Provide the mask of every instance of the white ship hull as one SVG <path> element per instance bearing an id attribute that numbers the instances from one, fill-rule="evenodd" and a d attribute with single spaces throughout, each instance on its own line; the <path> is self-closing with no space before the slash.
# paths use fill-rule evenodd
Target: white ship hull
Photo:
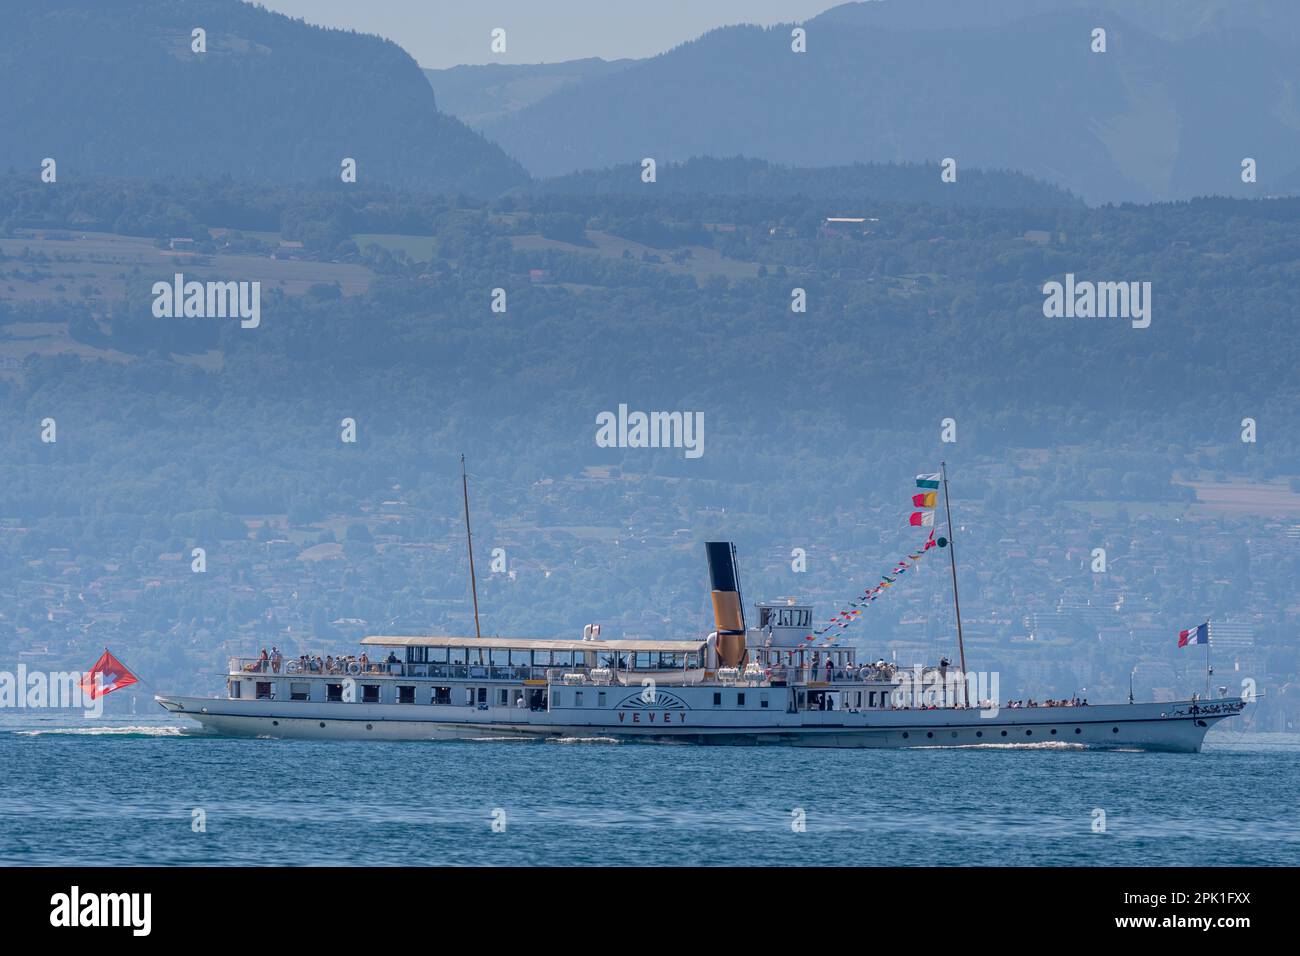
<path id="1" fill-rule="evenodd" d="M 680 687 L 656 704 L 628 703 L 605 710 L 531 711 L 519 708 L 325 702 L 287 702 L 161 696 L 156 699 L 167 710 L 193 719 L 215 733 L 231 736 L 333 740 L 485 740 L 608 739 L 624 742 L 797 746 L 847 748 L 892 748 L 1051 745 L 1095 748 L 1198 752 L 1210 725 L 1241 712 L 1244 703 L 1236 697 L 1207 703 L 1181 702 L 1003 709 L 988 717 L 973 709 L 794 712 L 744 712 L 691 707 Z"/>

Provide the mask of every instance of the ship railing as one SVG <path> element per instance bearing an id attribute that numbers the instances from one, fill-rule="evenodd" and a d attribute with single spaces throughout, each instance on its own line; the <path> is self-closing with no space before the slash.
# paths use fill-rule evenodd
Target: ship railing
<path id="1" fill-rule="evenodd" d="M 573 685 L 588 684 L 598 687 L 620 685 L 640 685 L 644 679 L 652 679 L 660 686 L 672 686 L 698 683 L 690 675 L 699 675 L 699 669 L 683 670 L 674 668 L 670 670 L 652 667 L 647 669 L 614 668 L 609 666 L 559 665 L 543 668 L 534 668 L 537 677 L 552 683 Z"/>
<path id="2" fill-rule="evenodd" d="M 775 665 L 769 668 L 770 680 L 791 683 L 826 682 L 833 683 L 869 683 L 892 682 L 892 675 L 887 671 L 882 671 L 871 668 L 850 669 L 833 668 L 828 672 L 825 667 Z"/>
<path id="3" fill-rule="evenodd" d="M 277 670 L 270 660 L 263 660 L 259 658 L 230 657 L 227 670 L 231 674 L 276 674 L 284 672 L 283 663 Z"/>
<path id="4" fill-rule="evenodd" d="M 272 661 L 253 657 L 230 657 L 227 672 L 232 675 L 302 676 L 309 677 L 417 677 L 431 679 L 479 679 L 512 681 L 532 679 L 546 679 L 551 671 L 560 669 L 525 665 L 504 665 L 484 663 L 413 663 L 378 661 L 369 661 L 364 665 L 355 658 L 335 659 L 328 667 L 323 662 L 318 668 L 313 660 L 304 666 L 297 658 L 281 660 L 278 666 Z M 563 668 L 570 671 L 584 668 Z"/>
<path id="5" fill-rule="evenodd" d="M 264 659 L 257 657 L 230 657 L 228 661 L 228 673 L 232 675 L 307 676 L 333 676 L 340 677 L 383 676 L 401 674 L 402 665 L 379 661 L 369 661 L 363 664 L 355 658 L 341 658 L 333 660 L 328 667 L 323 661 L 318 668 L 313 661 L 304 665 L 298 658 Z"/>
<path id="6" fill-rule="evenodd" d="M 404 664 L 401 676 L 454 679 L 523 680 L 537 676 L 534 672 L 541 670 L 527 665 L 500 665 L 484 663 L 461 664 L 461 663 Z"/>
<path id="7" fill-rule="evenodd" d="M 542 668 L 542 677 L 549 682 L 561 684 L 582 684 L 591 682 L 587 667 L 581 665 L 573 666 L 560 665 Z"/>

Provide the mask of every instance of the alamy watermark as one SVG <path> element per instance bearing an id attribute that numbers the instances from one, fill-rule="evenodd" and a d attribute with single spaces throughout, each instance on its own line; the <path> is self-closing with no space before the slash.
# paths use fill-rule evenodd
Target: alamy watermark
<path id="1" fill-rule="evenodd" d="M 1130 319 L 1133 328 L 1145 329 L 1151 324 L 1151 281 L 1092 282 L 1087 280 L 1077 281 L 1073 273 L 1067 273 L 1063 283 L 1053 280 L 1043 284 L 1044 300 L 1042 310 L 1046 318 L 1113 318 Z"/>
<path id="2" fill-rule="evenodd" d="M 86 718 L 97 718 L 103 715 L 103 692 L 102 677 L 95 673 L 92 678 L 84 672 L 72 671 L 51 672 L 41 671 L 28 671 L 25 664 L 20 663 L 15 672 L 0 671 L 0 709 L 80 709 Z"/>
<path id="3" fill-rule="evenodd" d="M 648 412 L 636 411 L 629 412 L 627 404 L 619 404 L 617 413 L 602 410 L 596 417 L 597 430 L 595 438 L 597 446 L 603 448 L 682 448 L 686 459 L 699 459 L 704 451 L 704 412 L 658 411 Z"/>
<path id="4" fill-rule="evenodd" d="M 1000 679 L 999 672 L 963 672 L 956 668 L 934 669 L 915 665 L 911 671 L 899 670 L 897 674 L 898 683 L 891 693 L 891 705 L 899 709 L 908 708 L 919 709 L 937 707 L 978 706 L 980 717 L 993 718 L 999 714 Z"/>
<path id="5" fill-rule="evenodd" d="M 183 273 L 175 273 L 172 282 L 160 281 L 154 283 L 151 290 L 154 297 L 152 312 L 156 318 L 241 318 L 240 326 L 248 330 L 260 326 L 260 281 L 185 281 Z"/>
<path id="6" fill-rule="evenodd" d="M 67 893 L 55 893 L 50 899 L 51 910 L 49 920 L 51 926 L 59 928 L 94 927 L 114 927 L 129 928 L 136 937 L 148 936 L 151 931 L 151 893 L 145 892 L 98 893 L 84 892 L 74 884 Z"/>

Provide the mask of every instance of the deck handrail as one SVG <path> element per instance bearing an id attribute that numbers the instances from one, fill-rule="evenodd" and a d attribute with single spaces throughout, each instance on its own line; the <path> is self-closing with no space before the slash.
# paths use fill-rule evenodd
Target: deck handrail
<path id="1" fill-rule="evenodd" d="M 299 657 L 281 659 L 277 667 L 275 660 L 256 657 L 229 657 L 229 676 L 260 675 L 271 677 L 406 678 L 503 681 L 544 680 L 559 683 L 568 675 L 582 674 L 584 681 L 595 684 L 606 682 L 603 678 L 593 679 L 592 670 L 609 670 L 615 683 L 638 679 L 637 669 L 560 665 L 496 664 L 475 662 L 427 663 L 390 662 L 385 660 L 367 661 L 364 665 L 356 658 L 335 658 L 327 669 L 322 658 L 320 669 L 316 669 L 314 656 L 304 670 Z M 757 680 L 742 673 L 730 683 L 749 686 L 771 686 L 774 682 L 792 684 L 826 683 L 827 672 L 824 667 L 779 664 L 765 668 L 764 676 Z M 833 668 L 828 686 L 894 683 L 891 674 L 868 667 L 857 669 Z M 661 669 L 650 668 L 660 684 L 672 684 Z"/>

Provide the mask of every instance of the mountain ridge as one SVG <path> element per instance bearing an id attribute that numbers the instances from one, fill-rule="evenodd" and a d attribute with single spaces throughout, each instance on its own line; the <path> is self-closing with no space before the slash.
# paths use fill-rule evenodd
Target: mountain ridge
<path id="1" fill-rule="evenodd" d="M 523 189 L 540 194 L 585 196 L 644 193 L 652 189 L 671 194 L 714 196 L 752 195 L 758 198 L 786 198 L 795 197 L 850 202 L 855 200 L 872 201 L 923 202 L 931 204 L 1034 208 L 1082 206 L 1082 201 L 1065 189 L 1010 169 L 966 169 L 960 190 L 940 179 L 938 161 L 923 163 L 858 163 L 842 166 L 794 167 L 750 157 L 727 157 L 697 157 L 658 166 L 654 185 L 642 183 L 640 163 L 629 163 L 539 180 Z"/>
<path id="2" fill-rule="evenodd" d="M 766 28 L 749 25 L 722 27 L 607 76 L 576 82 L 480 127 L 536 176 L 550 177 L 654 156 L 658 162 L 741 154 L 793 166 L 832 166 L 856 162 L 919 161 L 952 155 L 960 165 L 1016 169 L 1072 190 L 1090 202 L 1167 200 L 1214 194 L 1246 196 L 1277 188 L 1294 168 L 1300 145 L 1300 116 L 1290 104 L 1291 55 L 1254 29 L 1210 28 L 1169 40 L 1132 25 L 1115 13 L 1066 3 L 1015 21 L 1017 29 L 966 27 L 939 20 L 919 29 L 879 28 L 853 21 L 899 8 L 890 0 L 838 7 L 806 22 L 808 53 L 790 52 L 789 24 Z M 1241 104 L 1224 92 L 1205 62 L 1228 63 L 1250 88 L 1261 91 L 1256 102 Z M 1259 186 L 1240 182 L 1240 161 L 1247 155 L 1259 161 Z M 1090 35 L 1100 16 L 1107 26 L 1107 53 L 1091 53 Z"/>
<path id="3" fill-rule="evenodd" d="M 57 160 L 59 177 L 82 174 L 157 176 L 179 172 L 280 182 L 337 181 L 344 157 L 357 160 L 358 176 L 387 184 L 492 194 L 527 180 L 520 164 L 457 119 L 441 113 L 417 63 L 395 43 L 377 37 L 317 27 L 235 0 L 102 0 L 53 0 L 37 8 L 16 8 L 8 14 L 10 28 L 0 35 L 0 74 L 9 93 L 0 104 L 0 124 L 9 134 L 0 141 L 0 164 L 36 170 L 45 156 Z M 191 31 L 198 26 L 206 31 L 206 53 L 191 50 Z"/>

